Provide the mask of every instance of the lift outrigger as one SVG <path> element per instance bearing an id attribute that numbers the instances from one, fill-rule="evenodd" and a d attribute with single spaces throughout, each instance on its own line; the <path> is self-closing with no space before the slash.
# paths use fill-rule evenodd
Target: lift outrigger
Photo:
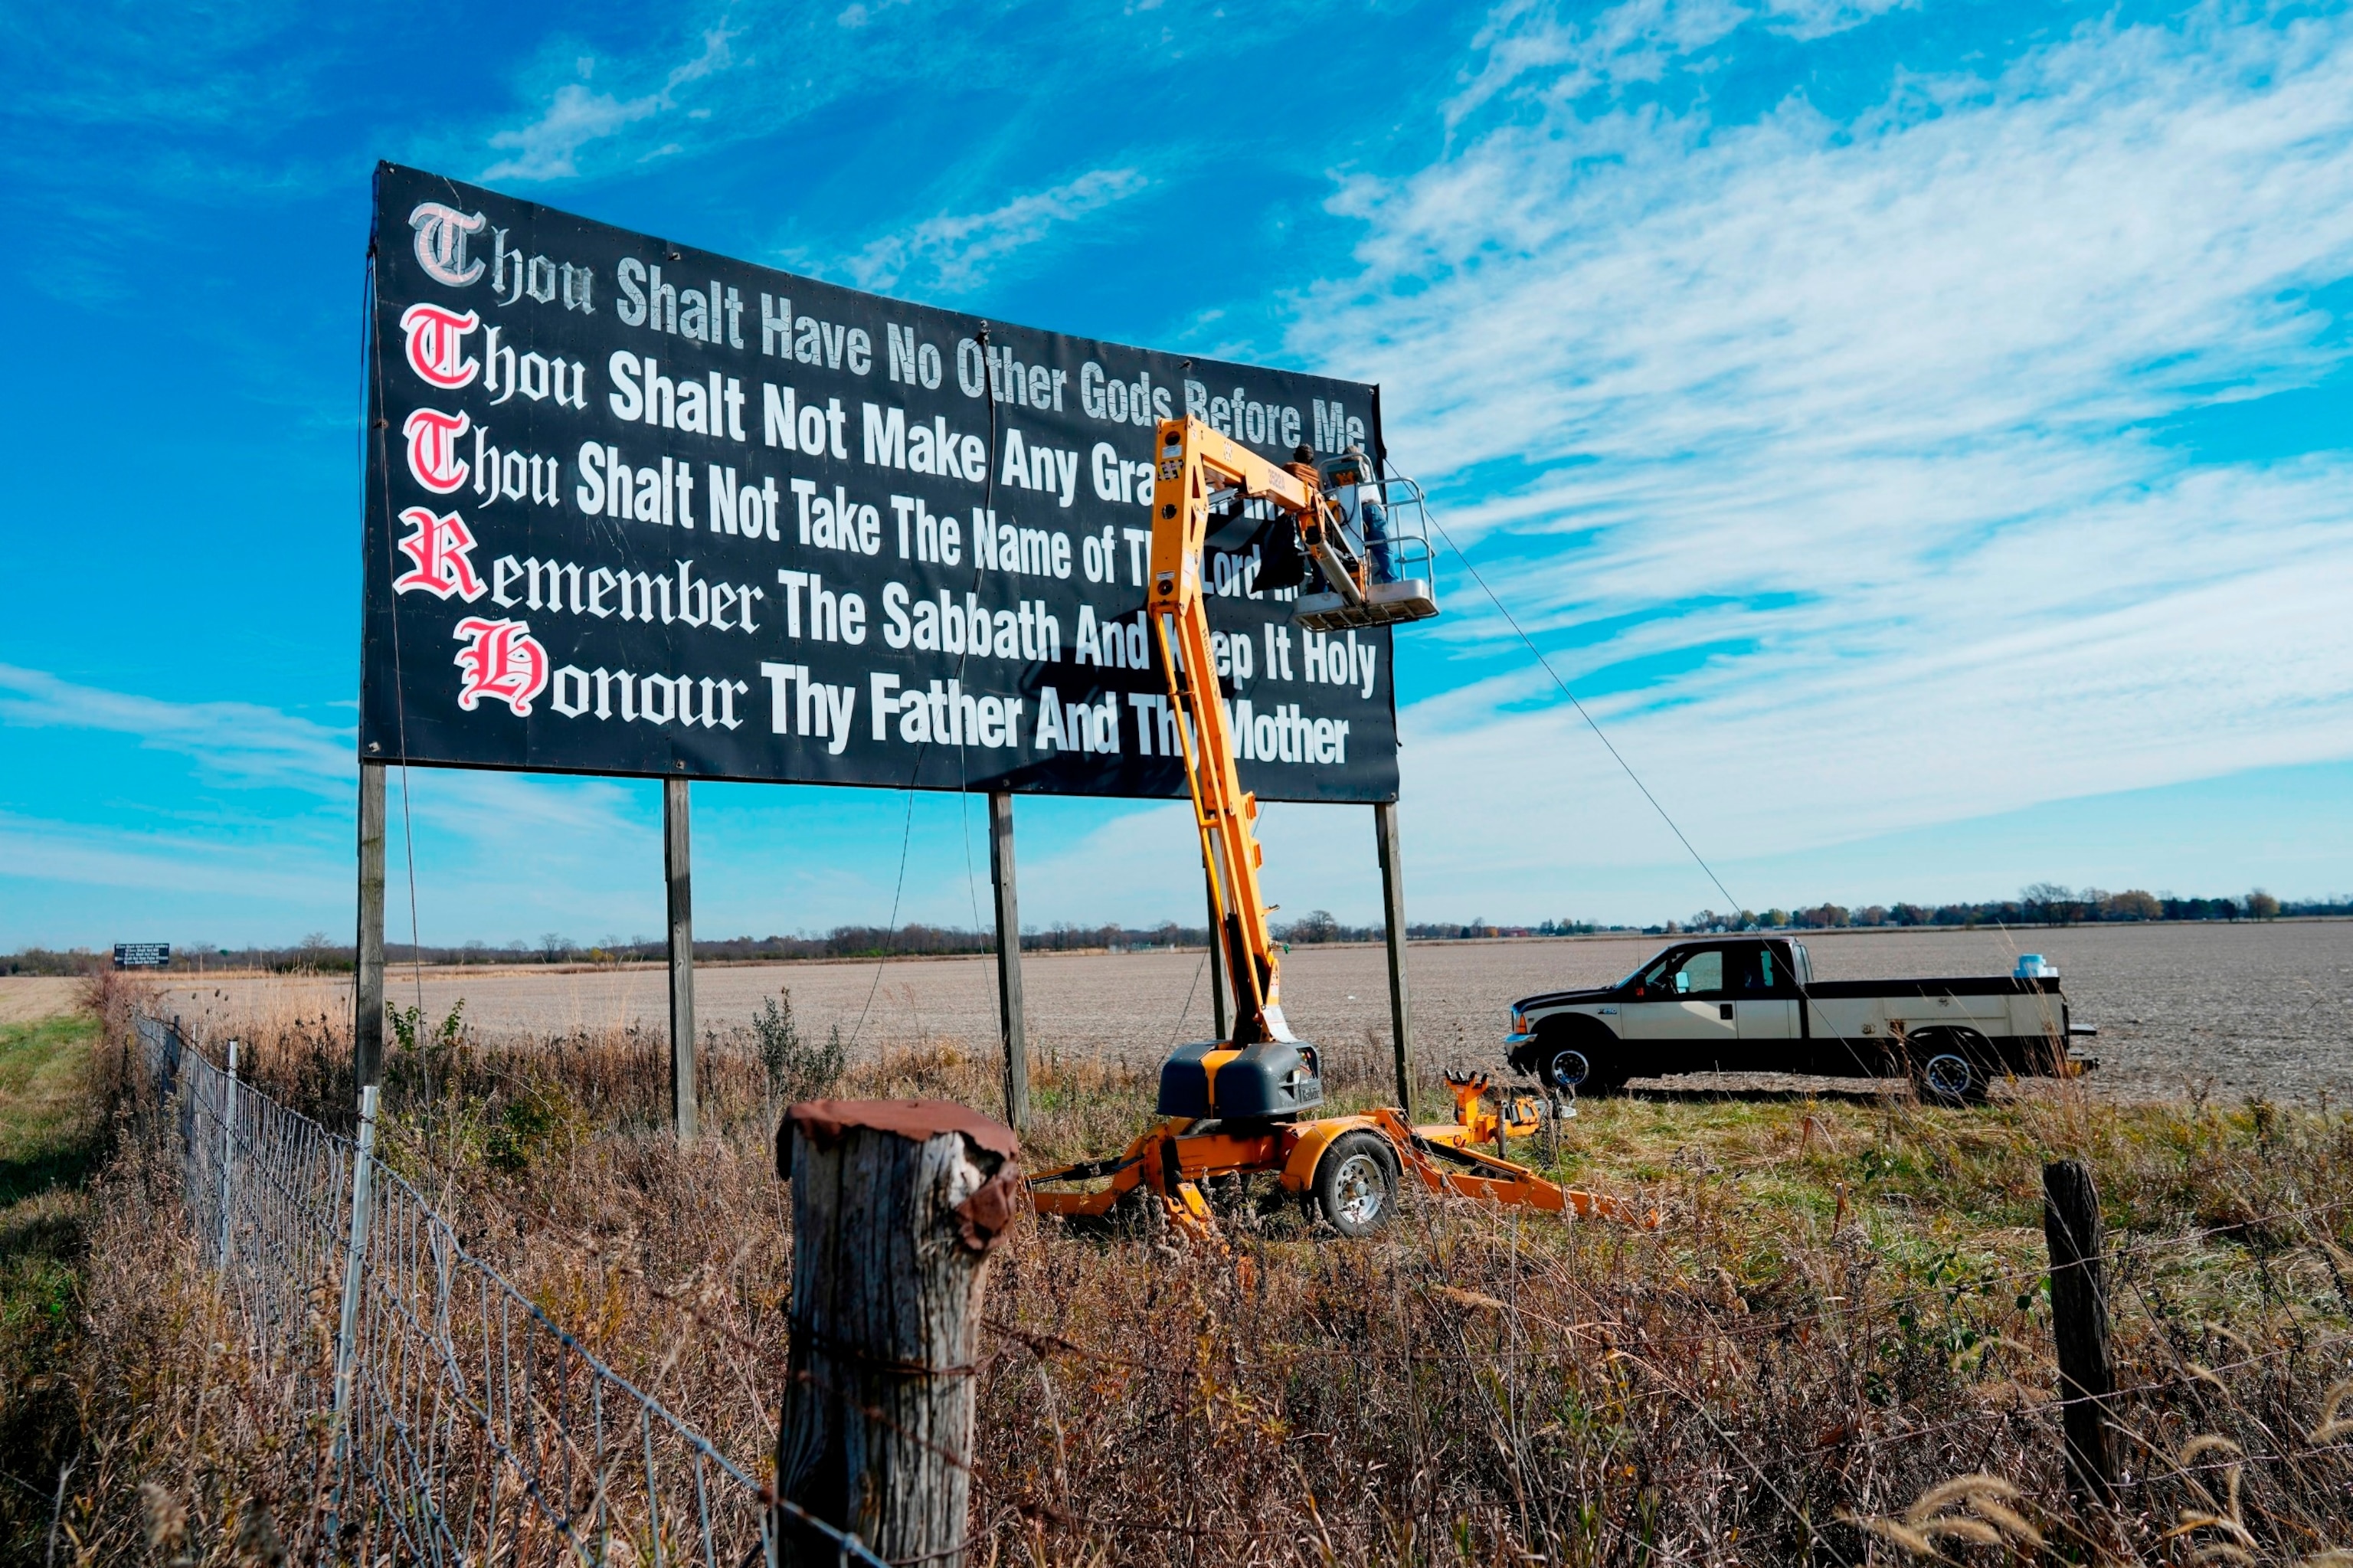
<path id="1" fill-rule="evenodd" d="M 1202 1182 L 1271 1172 L 1344 1235 L 1368 1235 L 1395 1216 L 1401 1182 L 1409 1173 L 1426 1189 L 1553 1211 L 1655 1224 L 1612 1199 L 1565 1188 L 1504 1157 L 1510 1139 L 1536 1132 L 1542 1111 L 1532 1096 L 1510 1095 L 1490 1109 L 1487 1076 L 1447 1075 L 1456 1107 L 1452 1123 L 1413 1126 L 1406 1110 L 1383 1107 L 1358 1115 L 1316 1116 L 1324 1093 L 1316 1047 L 1293 1036 L 1280 1003 L 1280 961 L 1259 879 L 1258 800 L 1241 789 L 1203 599 L 1202 558 L 1216 504 L 1266 503 L 1321 580 L 1297 601 L 1297 620 L 1316 629 L 1386 626 L 1437 614 L 1431 581 L 1395 567 L 1428 565 L 1383 504 L 1409 482 L 1381 478 L 1358 451 L 1317 465 L 1303 450 L 1291 465 L 1274 465 L 1197 418 L 1164 420 L 1156 429 L 1148 613 L 1172 700 L 1200 838 L 1210 906 L 1236 1001 L 1232 1039 L 1180 1046 L 1163 1063 L 1155 1124 L 1115 1159 L 1083 1162 L 1030 1176 L 1033 1202 L 1041 1213 L 1101 1217 L 1125 1201 L 1156 1205 L 1176 1229 L 1206 1238 L 1216 1232 Z"/>

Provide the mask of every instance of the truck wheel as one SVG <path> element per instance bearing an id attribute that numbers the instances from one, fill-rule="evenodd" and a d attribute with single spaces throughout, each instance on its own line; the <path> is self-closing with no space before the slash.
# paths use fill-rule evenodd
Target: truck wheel
<path id="1" fill-rule="evenodd" d="M 1948 1035 L 1915 1041 L 1912 1077 L 1916 1095 L 1924 1102 L 1949 1106 L 1980 1104 L 1986 1100 L 1989 1084 L 1983 1055 L 1970 1049 L 1967 1041 Z"/>
<path id="2" fill-rule="evenodd" d="M 1586 1053 L 1574 1047 L 1566 1047 L 1551 1053 L 1545 1063 L 1542 1076 L 1548 1086 L 1555 1088 L 1575 1090 L 1582 1089 L 1592 1076 L 1592 1064 Z"/>
<path id="3" fill-rule="evenodd" d="M 1317 1166 L 1314 1185 L 1314 1199 L 1324 1220 L 1343 1235 L 1362 1238 L 1382 1228 L 1397 1213 L 1398 1176 L 1394 1153 L 1383 1134 L 1359 1128 L 1340 1135 L 1325 1150 Z"/>
<path id="4" fill-rule="evenodd" d="M 1573 1044 L 1548 1043 L 1540 1048 L 1540 1076 L 1549 1089 L 1572 1091 L 1581 1098 L 1612 1094 L 1624 1086 L 1624 1072 L 1612 1069 L 1596 1043 L 1579 1040 Z"/>

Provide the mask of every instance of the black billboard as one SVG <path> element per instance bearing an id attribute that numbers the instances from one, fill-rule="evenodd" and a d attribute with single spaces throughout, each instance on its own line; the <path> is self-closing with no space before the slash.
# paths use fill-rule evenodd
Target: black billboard
<path id="1" fill-rule="evenodd" d="M 371 278 L 361 749 L 366 759 L 546 771 L 1157 797 L 1185 795 L 1176 726 L 1144 610 L 1155 421 L 1189 411 L 1270 458 L 1381 445 L 1376 387 L 1109 344 L 892 301 L 629 233 L 413 169 L 378 167 Z M 1236 518 L 1213 541 L 1203 581 L 1245 786 L 1271 800 L 1395 800 L 1398 779 L 1389 632 L 1311 633 L 1289 620 L 1297 589 L 1260 590 L 1253 519 Z"/>

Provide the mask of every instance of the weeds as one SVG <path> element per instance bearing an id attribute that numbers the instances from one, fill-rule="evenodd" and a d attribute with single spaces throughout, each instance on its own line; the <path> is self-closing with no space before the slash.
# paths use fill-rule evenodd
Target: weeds
<path id="1" fill-rule="evenodd" d="M 780 991 L 780 999 L 767 999 L 753 1020 L 752 1032 L 757 1043 L 757 1054 L 765 1074 L 769 1100 L 778 1105 L 828 1097 L 839 1081 L 846 1065 L 846 1053 L 838 1023 L 830 1028 L 825 1045 L 817 1047 L 803 1038 L 794 1016 L 789 988 Z"/>
<path id="2" fill-rule="evenodd" d="M 2097 1551 L 2156 1561 L 2327 1561 L 2353 1537 L 2352 1118 L 2286 1106 L 2116 1106 L 2067 1086 L 1970 1111 L 1879 1103 L 1590 1101 L 1550 1166 L 1586 1185 L 1648 1198 L 1672 1216 L 1655 1234 L 1425 1199 L 1370 1244 L 1316 1235 L 1264 1181 L 1220 1191 L 1229 1252 L 1023 1225 L 993 1267 L 970 1562 L 1060 1563 L 1861 1562 L 1895 1551 L 1963 1561 L 2087 1561 L 2060 1462 L 2040 1223 L 2042 1160 L 2079 1153 L 2094 1164 L 2112 1232 L 2124 1502 Z M 789 1196 L 772 1173 L 771 1107 L 801 1095 L 937 1096 L 995 1109 L 995 1054 L 936 1037 L 853 1062 L 801 1037 L 784 996 L 745 1031 L 708 1036 L 699 1065 L 707 1138 L 682 1150 L 665 1135 L 666 1044 L 631 1029 L 491 1043 L 455 1013 L 395 1032 L 384 1139 L 468 1240 L 592 1350 L 754 1467 L 770 1448 L 784 1371 Z M 299 1496 L 313 1463 L 306 1434 L 284 1430 L 174 1228 L 168 1174 L 126 1156 L 97 1188 L 80 1300 L 88 1338 L 64 1368 L 88 1434 L 62 1519 L 80 1559 L 217 1562 L 266 1550 L 252 1499 Z M 1034 1063 L 1031 1165 L 1120 1148 L 1149 1113 L 1151 1074 L 1099 1061 Z M 338 1033 L 300 1019 L 241 1034 L 259 1082 L 332 1121 Z M 1387 1066 L 1371 1047 L 1335 1065 L 1346 1096 L 1379 1096 Z"/>
<path id="3" fill-rule="evenodd" d="M 57 1489 L 69 1478 L 84 1438 L 83 1408 L 76 1393 L 90 1249 L 91 1202 L 83 1184 L 104 1164 L 113 1145 L 111 1114 L 121 1085 L 119 1054 L 103 1048 L 109 1022 L 125 1023 L 130 992 L 111 972 L 91 982 L 78 1013 L 0 1027 L 0 1559 L 45 1553 Z"/>

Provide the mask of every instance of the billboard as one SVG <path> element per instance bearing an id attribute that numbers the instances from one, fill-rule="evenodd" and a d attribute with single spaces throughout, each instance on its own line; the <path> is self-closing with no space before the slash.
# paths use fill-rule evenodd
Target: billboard
<path id="1" fill-rule="evenodd" d="M 378 167 L 370 279 L 361 749 L 365 759 L 545 771 L 1150 797 L 1185 795 L 1175 717 L 1144 613 L 1155 422 L 1189 411 L 1278 462 L 1298 447 L 1382 452 L 1377 387 L 997 324 L 754 266 L 386 164 Z M 1244 785 L 1268 800 L 1366 801 L 1397 798 L 1396 728 L 1388 631 L 1317 635 L 1290 623 L 1296 590 L 1258 588 L 1257 517 L 1236 514 L 1213 537 L 1204 583 Z"/>

